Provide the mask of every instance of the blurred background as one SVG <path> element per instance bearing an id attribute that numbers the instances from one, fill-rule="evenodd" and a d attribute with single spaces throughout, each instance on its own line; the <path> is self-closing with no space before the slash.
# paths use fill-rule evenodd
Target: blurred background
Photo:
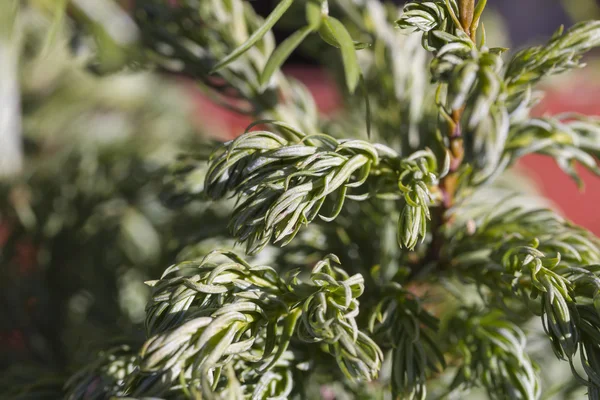
<path id="1" fill-rule="evenodd" d="M 22 180 L 10 187 L 0 185 L 0 315 L 0 368 L 9 367 L 17 361 L 35 361 L 36 368 L 58 370 L 66 364 L 85 363 L 86 351 L 79 351 L 94 340 L 121 335 L 144 338 L 140 331 L 148 289 L 142 281 L 158 276 L 184 245 L 224 234 L 225 224 L 219 210 L 209 209 L 171 212 L 158 205 L 159 171 L 183 150 L 209 148 L 210 137 L 233 138 L 250 123 L 250 119 L 217 106 L 201 94 L 195 83 L 178 76 L 165 77 L 145 72 L 107 76 L 123 65 L 123 54 L 136 46 L 135 22 L 126 15 L 139 0 L 24 0 L 20 38 L 6 41 L 10 18 L 9 3 L 19 0 L 0 0 L 0 130 L 23 129 L 23 160 L 12 160 L 20 147 L 0 136 L 0 169 L 22 163 Z M 600 19 L 600 0 L 489 0 L 484 22 L 492 44 L 515 49 L 547 40 L 560 24 L 568 26 L 585 19 Z M 540 156 L 527 156 L 517 170 L 550 199 L 566 217 L 600 235 L 600 179 L 582 168 L 580 172 L 586 187 L 582 190 L 549 159 Z M 535 112 L 539 115 L 573 111 L 600 116 L 600 53 L 590 55 L 587 68 L 544 83 L 547 95 Z M 334 115 L 342 102 L 333 78 L 317 66 L 308 54 L 300 51 L 287 62 L 284 70 L 306 84 L 324 115 Z M 3 372 L 0 382 L 0 398 L 3 393 L 2 378 L 10 385 L 42 374 L 19 370 L 14 376 Z M 283 40 L 296 28 L 288 17 L 275 27 L 276 41 Z M 73 17 L 73 32 L 65 32 L 60 14 L 53 11 L 58 3 Z M 277 0 L 249 0 L 265 16 Z M 89 40 L 90 31 L 99 39 L 97 43 Z M 90 51 L 99 54 L 90 64 Z M 18 40 L 18 51 L 9 46 Z M 20 103 L 8 101 L 20 97 Z"/>

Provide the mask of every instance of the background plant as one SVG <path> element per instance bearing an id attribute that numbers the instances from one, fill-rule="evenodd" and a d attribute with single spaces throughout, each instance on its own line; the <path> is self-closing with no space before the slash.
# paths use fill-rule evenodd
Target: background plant
<path id="1" fill-rule="evenodd" d="M 599 240 L 588 232 L 568 222 L 509 179 L 509 168 L 525 154 L 544 153 L 577 181 L 576 162 L 598 173 L 599 119 L 574 115 L 533 118 L 530 111 L 542 94 L 534 86 L 544 78 L 580 67 L 583 54 L 600 43 L 600 22 L 586 22 L 558 32 L 544 45 L 508 54 L 507 49 L 488 47 L 481 17 L 487 2 L 458 0 L 411 2 L 401 10 L 375 1 L 281 1 L 264 21 L 242 0 L 185 1 L 150 0 L 134 2 L 133 21 L 113 6 L 106 6 L 130 28 L 131 35 L 113 37 L 109 22 L 88 17 L 85 0 L 53 6 L 43 0 L 14 8 L 21 70 L 25 75 L 21 90 L 25 169 L 3 185 L 2 225 L 8 232 L 0 258 L 9 283 L 22 265 L 24 248 L 34 256 L 40 286 L 52 319 L 41 323 L 19 308 L 12 313 L 27 331 L 37 365 L 15 365 L 4 377 L 5 392 L 23 397 L 116 398 L 438 398 L 482 391 L 490 398 L 533 399 L 583 386 L 592 400 L 600 395 Z M 215 147 L 197 136 L 174 87 L 139 69 L 186 76 L 220 104 L 257 121 L 235 139 Z M 345 95 L 344 109 L 334 118 L 322 119 L 308 90 L 279 71 L 286 58 L 299 47 L 321 50 L 315 55 L 335 71 Z M 550 368 L 526 341 L 548 348 L 573 372 L 573 384 L 548 389 L 543 381 Z M 270 28 L 293 13 L 300 29 L 276 46 Z M 56 71 L 37 76 L 43 56 L 56 58 Z M 12 297 L 27 297 L 13 284 Z M 95 77 L 119 69 L 114 77 Z M 94 118 L 104 122 L 96 133 Z"/>

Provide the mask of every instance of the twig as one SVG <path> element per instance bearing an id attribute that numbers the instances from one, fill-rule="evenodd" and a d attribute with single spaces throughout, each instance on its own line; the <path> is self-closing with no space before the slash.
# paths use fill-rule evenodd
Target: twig
<path id="1" fill-rule="evenodd" d="M 461 126 L 461 120 L 464 108 L 453 111 L 451 115 L 451 119 L 448 119 L 448 128 L 447 133 L 449 142 L 450 162 L 450 168 L 448 174 L 444 177 L 440 179 L 439 187 L 442 198 L 439 208 L 432 213 L 432 223 L 431 223 L 433 235 L 431 244 L 427 254 L 424 256 L 423 265 L 434 261 L 439 262 L 442 257 L 442 246 L 445 240 L 443 233 L 443 227 L 452 222 L 447 215 L 447 211 L 454 203 L 458 182 L 458 171 L 464 159 L 464 143 Z M 475 0 L 458 0 L 460 14 L 458 17 L 461 27 L 473 41 L 475 33 L 471 28 L 474 21 Z M 446 265 L 443 262 L 439 265 Z"/>

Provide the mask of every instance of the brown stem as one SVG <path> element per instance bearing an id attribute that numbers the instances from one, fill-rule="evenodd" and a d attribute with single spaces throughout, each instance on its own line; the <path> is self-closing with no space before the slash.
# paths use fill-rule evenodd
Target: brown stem
<path id="1" fill-rule="evenodd" d="M 450 169 L 448 175 L 441 179 L 440 184 L 440 189 L 442 193 L 442 204 L 443 208 L 447 209 L 452 206 L 458 178 L 457 172 L 464 158 L 464 146 L 460 121 L 465 108 L 453 111 L 452 116 L 452 123 L 449 124 L 448 133 L 450 156 Z"/>
<path id="2" fill-rule="evenodd" d="M 441 214 L 443 216 L 446 210 L 452 206 L 454 202 L 455 193 L 457 188 L 458 174 L 457 172 L 463 162 L 464 154 L 464 147 L 461 127 L 460 122 L 465 107 L 458 110 L 453 110 L 451 117 L 452 121 L 449 124 L 448 131 L 449 147 L 451 160 L 449 174 L 441 179 L 439 187 L 442 195 Z M 459 20 L 465 32 L 470 35 L 472 25 L 474 20 L 475 0 L 458 0 L 459 10 Z M 444 216 L 441 220 L 442 225 L 448 222 Z"/>
<path id="3" fill-rule="evenodd" d="M 461 124 L 461 119 L 464 111 L 464 107 L 458 110 L 453 110 L 451 118 L 448 122 L 447 134 L 450 154 L 450 166 L 449 173 L 444 177 L 440 179 L 439 186 L 441 197 L 441 202 L 439 206 L 432 210 L 432 218 L 431 222 L 432 236 L 432 241 L 426 254 L 419 264 L 425 265 L 431 262 L 437 263 L 440 268 L 447 268 L 449 264 L 444 260 L 443 247 L 445 240 L 443 228 L 452 222 L 447 213 L 448 209 L 453 206 L 458 183 L 459 176 L 458 171 L 464 159 L 464 145 Z M 475 0 L 458 0 L 459 10 L 460 14 L 459 19 L 462 28 L 473 41 L 475 34 L 472 28 L 474 20 Z M 420 271 L 419 265 L 416 265 L 412 272 L 411 277 L 414 278 Z"/>
<path id="4" fill-rule="evenodd" d="M 473 22 L 474 16 L 475 4 L 475 0 L 458 0 L 459 10 L 460 16 L 459 14 L 459 19 L 462 26 L 465 32 L 469 34 Z"/>

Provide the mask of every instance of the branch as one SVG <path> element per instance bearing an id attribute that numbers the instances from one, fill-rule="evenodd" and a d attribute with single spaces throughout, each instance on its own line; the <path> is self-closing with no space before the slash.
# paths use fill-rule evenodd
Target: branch
<path id="1" fill-rule="evenodd" d="M 541 394 L 541 384 L 538 372 L 539 368 L 529 357 L 526 352 L 526 342 L 525 335 L 518 326 L 503 317 L 503 313 L 498 310 L 480 310 L 463 308 L 447 322 L 447 329 L 445 333 L 454 344 L 456 351 L 462 358 L 462 363 L 459 367 L 452 383 L 451 389 L 469 389 L 475 386 L 484 386 L 490 399 L 502 399 L 510 393 L 510 398 L 531 399 L 538 399 Z"/>
<path id="2" fill-rule="evenodd" d="M 392 348 L 392 391 L 395 398 L 418 399 L 424 399 L 427 393 L 426 384 L 428 378 L 446 369 L 446 363 L 437 339 L 438 325 L 439 321 L 424 308 L 420 300 L 396 283 L 385 285 L 381 288 L 381 300 L 370 314 L 369 329 L 383 349 Z"/>
<path id="3" fill-rule="evenodd" d="M 218 200 L 232 190 L 240 201 L 233 214 L 230 226 L 233 234 L 242 242 L 247 242 L 247 250 L 250 255 L 259 252 L 272 240 L 286 245 L 294 238 L 301 228 L 314 220 L 317 216 L 326 221 L 331 221 L 339 215 L 346 199 L 363 200 L 371 196 L 383 196 L 387 198 L 404 199 L 405 203 L 398 226 L 398 240 L 401 245 L 413 250 L 420 238 L 425 238 L 430 205 L 434 202 L 432 187 L 437 185 L 437 161 L 431 152 L 420 151 L 403 160 L 394 151 L 384 146 L 359 140 L 339 140 L 324 134 L 307 136 L 292 128 L 287 127 L 288 132 L 296 136 L 296 140 L 288 141 L 279 135 L 264 131 L 248 132 L 222 147 L 221 154 L 212 161 L 206 178 L 205 191 L 213 200 Z M 324 216 L 321 211 L 325 201 L 330 195 L 336 197 L 331 216 Z M 359 193 L 349 192 L 364 187 L 368 188 Z"/>
<path id="4" fill-rule="evenodd" d="M 342 269 L 336 256 L 329 255 L 315 265 L 308 282 L 299 279 L 300 270 L 292 273 L 284 281 L 273 268 L 262 266 L 252 266 L 234 253 L 225 251 L 214 251 L 199 261 L 180 263 L 167 269 L 160 280 L 148 282 L 153 288 L 153 294 L 148 304 L 146 326 L 149 338 L 141 350 L 138 373 L 129 380 L 129 392 L 138 395 L 158 393 L 146 390 L 159 381 L 167 383 L 163 391 L 178 379 L 192 392 L 202 392 L 203 398 L 213 399 L 226 394 L 251 395 L 256 398 L 273 397 L 288 397 L 293 387 L 291 375 L 295 365 L 306 361 L 289 348 L 292 337 L 305 343 L 314 343 L 332 356 L 345 376 L 352 380 L 372 380 L 378 375 L 383 357 L 381 350 L 368 336 L 359 329 L 355 319 L 359 313 L 358 297 L 363 293 L 364 283 L 361 274 L 350 276 Z M 286 385 L 271 385 L 267 382 L 285 380 Z M 230 370 L 226 377 L 220 373 L 224 370 Z"/>
<path id="5" fill-rule="evenodd" d="M 559 29 L 546 44 L 525 49 L 515 54 L 507 65 L 505 77 L 509 91 L 513 92 L 526 90 L 526 88 L 535 84 L 545 77 L 565 72 L 582 66 L 581 59 L 584 54 L 596 47 L 600 46 L 600 21 L 589 21 L 576 24 L 565 32 L 563 28 Z"/>
<path id="6" fill-rule="evenodd" d="M 534 118 L 512 125 L 510 134 L 507 140 L 504 156 L 507 160 L 506 165 L 515 163 L 518 159 L 528 154 L 535 153 L 546 155 L 554 158 L 561 169 L 575 180 L 580 188 L 584 185 L 575 167 L 577 162 L 600 177 L 600 118 L 570 113 L 553 117 Z"/>
<path id="7" fill-rule="evenodd" d="M 480 198 L 476 207 L 463 206 L 455 212 L 462 214 L 461 219 L 472 218 L 472 223 L 476 228 L 474 232 L 455 231 L 448 250 L 452 263 L 452 271 L 457 271 L 462 279 L 469 278 L 479 285 L 489 289 L 480 291 L 487 294 L 483 299 L 504 306 L 517 305 L 519 310 L 529 309 L 533 313 L 538 314 L 540 309 L 543 324 L 557 357 L 573 365 L 578 349 L 587 377 L 581 380 L 599 389 L 600 378 L 595 371 L 600 370 L 600 337 L 598 333 L 598 310 L 594 308 L 600 298 L 600 242 L 588 232 L 572 225 L 550 210 L 523 207 L 527 201 L 512 194 L 511 199 L 500 199 L 483 205 Z"/>

